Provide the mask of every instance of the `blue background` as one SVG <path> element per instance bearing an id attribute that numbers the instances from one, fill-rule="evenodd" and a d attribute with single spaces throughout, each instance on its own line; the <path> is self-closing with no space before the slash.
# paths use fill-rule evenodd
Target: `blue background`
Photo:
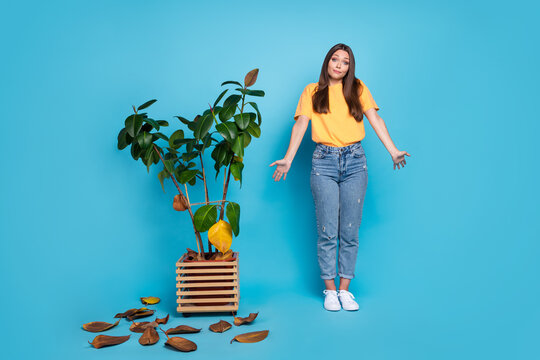
<path id="1" fill-rule="evenodd" d="M 95 336 L 80 329 L 83 322 L 112 321 L 114 314 L 139 305 L 139 296 L 161 296 L 157 316 L 171 315 L 170 325 L 186 324 L 204 329 L 201 334 L 185 335 L 200 346 L 189 358 L 232 357 L 265 359 L 354 355 L 366 359 L 538 359 L 540 244 L 537 135 L 540 128 L 536 102 L 538 95 L 538 6 L 531 2 L 433 1 L 268 1 L 264 2 L 104 1 L 5 2 L 0 16 L 2 104 L 1 249 L 2 321 L 0 354 L 15 358 L 118 359 L 175 358 L 181 355 L 163 347 L 164 340 L 151 347 L 140 347 L 137 333 L 125 344 L 96 351 L 86 343 Z M 241 232 L 232 245 L 240 254 L 241 301 L 239 315 L 260 311 L 258 319 L 250 326 L 236 327 L 222 335 L 208 332 L 208 325 L 221 319 L 232 321 L 232 316 L 207 315 L 184 318 L 175 312 L 175 262 L 187 247 L 196 247 L 189 216 L 172 210 L 173 185 L 169 182 L 163 194 L 155 167 L 148 176 L 144 167 L 116 148 L 116 137 L 132 107 L 153 98 L 159 99 L 148 111 L 156 119 L 166 119 L 176 126 L 174 114 L 192 118 L 217 97 L 225 80 L 240 80 L 253 68 L 261 68 L 255 88 L 265 90 L 265 98 L 255 98 L 263 114 L 262 135 L 247 148 L 243 187 L 232 181 L 228 198 L 241 204 Z M 369 173 L 356 275 L 350 288 L 361 305 L 360 311 L 331 313 L 322 309 L 322 285 L 316 260 L 316 225 L 309 180 L 313 144 L 309 127 L 286 180 L 274 183 L 270 163 L 283 157 L 288 147 L 296 104 L 305 85 L 317 81 L 325 53 L 339 41 L 352 46 L 356 59 L 356 75 L 369 87 L 398 149 L 410 152 L 405 169 L 393 171 L 391 158 L 367 122 L 365 144 Z M 269 328 L 270 337 L 258 344 L 228 344 L 235 334 Z M 123 335 L 130 333 L 125 319 L 108 334 Z M 210 197 L 218 199 L 222 180 L 211 184 Z M 201 202 L 200 186 L 189 194 Z"/>

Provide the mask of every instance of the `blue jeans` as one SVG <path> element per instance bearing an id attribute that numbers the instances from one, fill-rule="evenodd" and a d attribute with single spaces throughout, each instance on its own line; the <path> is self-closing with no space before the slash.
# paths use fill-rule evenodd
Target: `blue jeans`
<path id="1" fill-rule="evenodd" d="M 361 223 L 362 211 L 368 178 L 366 158 L 361 141 L 344 147 L 335 147 L 317 144 L 312 158 L 312 167 L 310 179 L 310 183 L 315 205 L 318 235 L 317 248 L 318 259 L 322 279 L 334 279 L 336 275 L 336 251 L 339 237 L 338 264 L 338 276 L 347 279 L 353 279 L 358 249 L 359 229 Z"/>

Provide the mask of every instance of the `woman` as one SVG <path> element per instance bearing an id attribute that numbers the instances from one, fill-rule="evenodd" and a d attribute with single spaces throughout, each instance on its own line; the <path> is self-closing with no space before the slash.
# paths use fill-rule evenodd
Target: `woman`
<path id="1" fill-rule="evenodd" d="M 365 154 L 361 142 L 365 135 L 363 113 L 392 157 L 394 170 L 406 165 L 405 155 L 410 156 L 406 151 L 399 151 L 394 144 L 382 118 L 376 113 L 379 109 L 366 85 L 355 77 L 355 62 L 352 50 L 346 44 L 337 44 L 330 49 L 325 58 L 318 83 L 311 83 L 305 87 L 298 104 L 294 118 L 296 122 L 293 128 L 289 147 L 284 158 L 273 162 L 270 166 L 277 165 L 273 175 L 274 181 L 284 180 L 302 140 L 310 120 L 312 121 L 312 140 L 317 143 L 312 159 L 310 183 L 315 205 L 318 235 L 317 250 L 321 275 L 326 288 L 323 292 L 325 296 L 324 308 L 331 311 L 346 310 L 359 310 L 354 297 L 348 290 L 350 282 L 354 275 L 358 246 L 358 233 L 360 225 L 368 175 Z M 336 275 L 336 250 L 339 238 L 338 265 L 338 272 Z M 334 280 L 338 274 L 340 279 L 338 293 Z"/>

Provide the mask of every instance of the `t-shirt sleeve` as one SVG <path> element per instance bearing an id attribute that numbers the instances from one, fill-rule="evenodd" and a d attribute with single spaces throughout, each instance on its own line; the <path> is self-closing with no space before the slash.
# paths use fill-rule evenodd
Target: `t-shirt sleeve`
<path id="1" fill-rule="evenodd" d="M 295 122 L 301 114 L 307 116 L 311 121 L 313 109 L 312 100 L 312 96 L 309 85 L 307 85 L 304 89 L 299 100 L 294 117 Z"/>
<path id="2" fill-rule="evenodd" d="M 363 90 L 360 97 L 360 102 L 364 113 L 369 109 L 374 107 L 378 112 L 379 108 L 378 106 L 373 98 L 371 93 L 367 86 L 362 82 L 361 82 L 363 89 Z"/>

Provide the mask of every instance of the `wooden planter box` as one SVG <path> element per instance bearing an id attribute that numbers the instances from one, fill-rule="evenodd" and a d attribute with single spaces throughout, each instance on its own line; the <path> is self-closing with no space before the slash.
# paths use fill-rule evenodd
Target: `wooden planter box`
<path id="1" fill-rule="evenodd" d="M 215 260 L 192 261 L 186 260 L 187 254 L 183 255 L 176 264 L 177 298 L 178 305 L 177 310 L 180 313 L 223 312 L 232 312 L 236 314 L 239 303 L 239 284 L 238 253 L 234 251 L 232 260 L 223 261 Z"/>

